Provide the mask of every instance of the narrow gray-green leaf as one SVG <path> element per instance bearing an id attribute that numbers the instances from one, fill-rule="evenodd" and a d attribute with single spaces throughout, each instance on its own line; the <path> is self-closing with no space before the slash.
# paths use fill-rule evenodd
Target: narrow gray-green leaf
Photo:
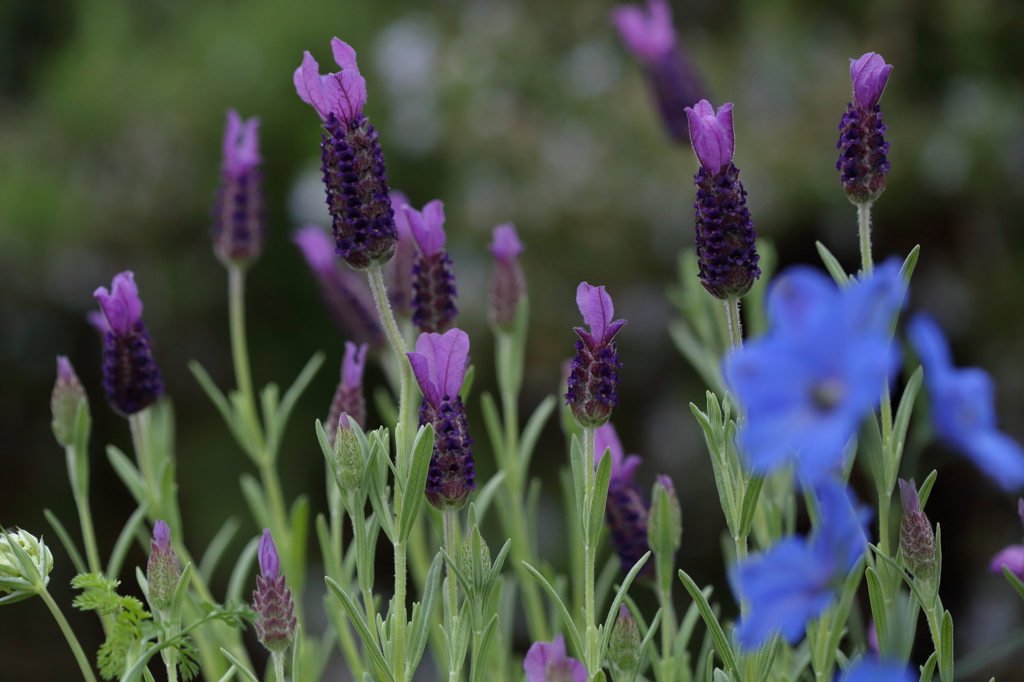
<path id="1" fill-rule="evenodd" d="M 86 565 L 73 540 L 63 525 L 56 516 L 50 509 L 46 508 L 44 511 L 44 515 L 58 536 L 69 556 L 78 574 L 79 573 L 89 573 L 90 569 Z"/>
<path id="2" fill-rule="evenodd" d="M 434 434 L 433 427 L 428 424 L 420 428 L 413 443 L 411 468 L 405 487 L 404 504 L 400 523 L 399 542 L 407 540 L 413 528 L 423 500 L 427 476 L 434 444 Z"/>
<path id="3" fill-rule="evenodd" d="M 887 654 L 889 641 L 888 624 L 888 618 L 885 607 L 884 594 L 880 581 L 874 568 L 868 567 L 866 571 L 866 576 L 871 610 L 875 625 L 878 642 L 881 654 Z"/>
<path id="4" fill-rule="evenodd" d="M 276 416 L 278 437 L 283 434 L 295 404 L 310 382 L 314 377 L 326 358 L 326 353 L 319 351 L 312 356 L 283 397 L 278 407 Z"/>
<path id="5" fill-rule="evenodd" d="M 268 511 L 269 507 L 262 487 L 258 480 L 253 476 L 247 472 L 240 475 L 240 486 L 254 520 L 259 528 L 264 528 L 271 527 L 270 517 Z"/>
<path id="6" fill-rule="evenodd" d="M 519 442 L 519 465 L 522 472 L 527 470 L 533 454 L 536 443 L 544 426 L 557 406 L 558 401 L 555 395 L 547 395 L 537 406 L 527 422 Z"/>
<path id="7" fill-rule="evenodd" d="M 107 579 L 117 579 L 121 571 L 124 560 L 137 530 L 144 521 L 148 506 L 144 504 L 138 507 L 129 518 L 119 535 L 109 558 L 106 574 Z"/>
<path id="8" fill-rule="evenodd" d="M 486 625 L 479 648 L 474 654 L 473 658 L 472 675 L 472 682 L 483 682 L 488 669 L 487 662 L 487 657 L 497 629 L 498 617 L 495 613 Z"/>
<path id="9" fill-rule="evenodd" d="M 739 527 L 740 536 L 745 537 L 749 535 L 752 523 L 756 510 L 759 497 L 764 480 L 763 478 L 749 473 L 743 495 L 743 499 Z"/>
<path id="10" fill-rule="evenodd" d="M 942 682 L 953 682 L 954 678 L 953 635 L 953 625 L 950 613 L 947 609 L 942 615 L 941 628 L 941 641 L 938 666 Z"/>
<path id="11" fill-rule="evenodd" d="M 729 671 L 737 671 L 735 659 L 731 646 L 719 622 L 702 592 L 693 580 L 683 570 L 679 570 L 679 576 L 685 587 L 696 604 L 723 661 Z"/>
<path id="12" fill-rule="evenodd" d="M 821 241 L 816 241 L 815 244 L 819 255 L 829 273 L 840 288 L 846 288 L 849 284 L 849 277 L 838 261 Z"/>
<path id="13" fill-rule="evenodd" d="M 224 647 L 219 650 L 245 678 L 250 682 L 260 682 L 253 673 L 228 651 Z"/>
<path id="14" fill-rule="evenodd" d="M 240 526 L 240 522 L 234 517 L 229 517 L 225 522 L 209 544 L 200 561 L 199 572 L 205 582 L 209 584 L 217 565 Z"/>
<path id="15" fill-rule="evenodd" d="M 923 511 L 928 500 L 933 487 L 937 479 L 937 470 L 933 470 L 924 480 L 919 489 L 919 494 L 920 508 Z"/>
<path id="16" fill-rule="evenodd" d="M 587 538 L 592 547 L 596 545 L 603 527 L 606 511 L 606 502 L 611 473 L 612 458 L 607 447 L 601 457 L 597 470 L 594 491 L 594 496 L 591 503 Z"/>
<path id="17" fill-rule="evenodd" d="M 352 623 L 363 642 L 365 651 L 380 671 L 386 675 L 389 682 L 395 682 L 395 672 L 390 668 L 374 638 L 371 633 L 359 607 L 344 590 L 331 577 L 326 577 L 325 581 L 330 589 L 341 602 Z"/>
<path id="18" fill-rule="evenodd" d="M 481 406 L 484 418 L 484 423 L 491 445 L 494 456 L 500 470 L 506 469 L 509 465 L 509 456 L 505 449 L 506 443 L 497 406 L 493 396 L 485 390 L 481 395 Z"/>
<path id="19" fill-rule="evenodd" d="M 609 609 L 606 619 L 605 624 L 600 636 L 599 651 L 602 659 L 607 648 L 608 640 L 611 634 L 615 620 L 619 614 L 619 609 L 624 597 L 636 576 L 651 556 L 651 552 L 648 551 L 637 561 L 631 569 L 622 583 Z"/>
<path id="20" fill-rule="evenodd" d="M 144 480 L 138 470 L 129 458 L 120 449 L 113 445 L 108 445 L 106 450 L 109 462 L 138 504 L 144 504 L 150 501 Z"/>
<path id="21" fill-rule="evenodd" d="M 252 567 L 256 558 L 260 536 L 251 539 L 243 549 L 237 560 L 231 576 L 225 598 L 226 602 L 232 602 L 239 603 L 243 602 L 242 592 L 252 572 Z"/>
<path id="22" fill-rule="evenodd" d="M 933 652 L 929 657 L 926 662 L 921 668 L 920 682 L 931 682 L 933 678 L 938 659 L 937 653 Z"/>
<path id="23" fill-rule="evenodd" d="M 542 574 L 533 567 L 524 561 L 523 564 L 530 573 L 540 584 L 547 594 L 558 611 L 577 655 L 582 657 L 585 651 L 579 633 L 573 620 L 567 609 L 556 591 Z"/>

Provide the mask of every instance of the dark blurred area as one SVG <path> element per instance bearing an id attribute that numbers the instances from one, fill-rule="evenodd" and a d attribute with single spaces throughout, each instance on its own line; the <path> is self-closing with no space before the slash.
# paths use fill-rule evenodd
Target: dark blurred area
<path id="1" fill-rule="evenodd" d="M 481 481 L 494 471 L 478 406 L 480 390 L 495 390 L 491 338 L 485 315 L 491 227 L 513 220 L 527 248 L 522 258 L 531 293 L 532 326 L 522 407 L 524 415 L 559 386 L 560 363 L 572 354 L 576 284 L 605 284 L 627 325 L 619 337 L 623 388 L 615 422 L 626 449 L 646 457 L 638 477 L 645 486 L 660 472 L 673 474 L 683 507 L 685 535 L 678 562 L 701 584 L 712 582 L 726 613 L 734 612 L 721 559 L 722 518 L 705 444 L 687 403 L 704 404 L 704 387 L 671 344 L 666 325 L 676 314 L 664 294 L 675 278 L 677 253 L 692 243 L 694 155 L 668 142 L 638 68 L 608 23 L 612 2 L 520 0 L 305 0 L 6 0 L 0 4 L 0 523 L 46 536 L 56 558 L 50 586 L 89 652 L 101 641 L 98 620 L 70 609 L 72 566 L 42 515 L 48 507 L 79 537 L 62 451 L 50 432 L 49 398 L 57 354 L 69 355 L 89 394 L 94 418 L 92 499 L 101 553 L 107 554 L 134 505 L 103 454 L 109 442 L 131 453 L 127 423 L 105 406 L 100 385 L 100 340 L 85 320 L 95 289 L 123 269 L 135 271 L 158 361 L 177 412 L 180 497 L 188 543 L 198 555 L 229 515 L 245 522 L 229 556 L 255 531 L 238 486 L 238 474 L 252 469 L 185 365 L 197 358 L 222 388 L 232 386 L 225 272 L 212 253 L 209 236 L 226 108 L 260 117 L 269 232 L 262 258 L 249 274 L 248 325 L 255 382 L 288 385 L 316 349 L 330 357 L 294 412 L 279 462 L 288 499 L 307 491 L 323 511 L 324 468 L 311 423 L 327 414 L 344 344 L 289 233 L 305 221 L 328 224 L 319 173 L 319 119 L 294 93 L 291 74 L 308 48 L 324 68 L 331 64 L 329 41 L 335 34 L 355 47 L 370 96 L 365 111 L 380 132 L 392 187 L 403 190 L 417 207 L 436 197 L 445 201 L 449 245 L 459 286 L 460 326 L 470 333 L 477 374 L 471 406 Z M 1002 427 L 1024 439 L 1024 252 L 1024 4 L 1013 0 L 877 0 L 846 4 L 800 0 L 674 0 L 675 25 L 717 104 L 735 102 L 736 158 L 759 235 L 777 243 L 781 264 L 819 263 L 813 241 L 823 241 L 850 271 L 859 264 L 855 211 L 842 192 L 835 168 L 837 127 L 850 95 L 847 59 L 874 50 L 895 66 L 882 102 L 893 169 L 873 215 L 876 260 L 922 245 L 910 306 L 932 312 L 950 335 L 959 364 L 981 365 L 996 377 Z M 986 573 L 991 555 L 1022 537 L 1014 503 L 963 460 L 937 446 L 928 446 L 904 474 L 922 479 L 934 467 L 940 474 L 927 511 L 943 527 L 943 600 L 955 617 L 957 661 L 1024 626 L 1024 605 L 1003 578 Z M 0 652 L 4 680 L 74 679 L 78 669 L 55 624 L 39 599 L 0 608 Z M 567 461 L 555 418 L 543 436 L 533 469 L 545 480 L 541 550 L 555 564 L 566 565 L 557 471 Z M 1018 653 L 969 679 L 1024 680 Z M 126 563 L 125 586 L 145 555 L 136 547 Z M 916 659 L 932 650 L 922 626 Z M 367 383 L 384 381 L 375 367 Z"/>

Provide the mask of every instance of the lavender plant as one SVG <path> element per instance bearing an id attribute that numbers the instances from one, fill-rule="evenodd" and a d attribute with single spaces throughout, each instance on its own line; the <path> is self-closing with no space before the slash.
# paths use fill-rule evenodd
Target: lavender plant
<path id="1" fill-rule="evenodd" d="M 265 680 L 320 681 L 336 644 L 355 680 L 410 682 L 427 652 L 447 681 L 613 682 L 656 682 L 931 681 L 954 682 L 953 622 L 940 597 L 941 531 L 923 511 L 938 476 L 933 470 L 920 485 L 898 478 L 916 400 L 923 384 L 928 389 L 932 429 L 1008 492 L 1024 488 L 1024 450 L 995 426 L 992 379 L 978 369 L 957 370 L 937 323 L 916 315 L 905 328 L 923 367 L 912 371 L 893 410 L 901 353 L 895 337 L 919 251 L 874 266 L 869 215 L 890 170 L 879 101 L 892 67 L 872 52 L 850 63 L 853 94 L 840 128 L 840 182 L 858 210 L 862 268 L 851 276 L 819 242 L 826 271 L 800 265 L 773 276 L 771 246 L 757 240 L 737 168 L 733 105 L 711 107 L 675 40 L 667 3 L 651 0 L 647 11 L 618 7 L 613 20 L 645 67 L 672 138 L 690 140 L 696 156 L 695 249 L 683 255 L 674 340 L 708 385 L 705 411 L 690 404 L 705 439 L 729 536 L 725 549 L 738 617 L 731 620 L 675 561 L 682 545 L 683 515 L 672 479 L 659 475 L 649 496 L 634 476 L 643 459 L 627 454 L 610 420 L 621 399 L 617 334 L 623 327 L 606 287 L 579 283 L 575 299 L 583 319 L 565 375 L 564 413 L 569 472 L 563 477 L 573 559 L 570 575 L 561 575 L 538 555 L 538 481 L 529 479 L 532 452 L 558 398 L 544 398 L 524 425 L 518 416 L 530 316 L 521 242 L 511 223 L 495 227 L 488 317 L 494 336 L 498 399 L 484 392 L 480 405 L 498 473 L 478 481 L 468 407 L 474 378 L 469 334 L 455 326 L 455 282 L 440 199 L 415 210 L 388 183 L 380 137 L 363 113 L 368 91 L 352 48 L 335 37 L 330 44 L 340 72 L 323 75 L 308 51 L 294 75 L 295 89 L 322 119 L 321 159 L 333 238 L 311 225 L 293 235 L 321 286 L 325 301 L 347 338 L 338 389 L 304 439 L 316 438 L 324 457 L 327 509 L 314 520 L 327 591 L 323 605 L 330 627 L 314 633 L 303 607 L 307 579 L 315 576 L 307 545 L 311 507 L 305 494 L 288 503 L 278 474 L 277 457 L 291 410 L 325 359 L 317 353 L 283 396 L 275 384 L 254 389 L 245 328 L 245 279 L 265 244 L 257 121 L 229 112 L 212 250 L 228 271 L 228 310 L 236 388 L 225 395 L 197 362 L 189 366 L 259 475 L 243 472 L 239 481 L 260 536 L 252 537 L 237 559 L 225 594 L 213 595 L 209 580 L 239 524 L 229 521 L 196 563 L 188 550 L 177 496 L 173 418 L 131 270 L 95 291 L 102 312 L 92 318 L 103 337 L 103 391 L 112 409 L 129 421 L 136 459 L 108 445 L 108 459 L 138 504 L 103 566 L 89 507 L 89 403 L 69 361 L 60 357 L 52 399 L 54 436 L 65 451 L 86 557 L 56 515 L 47 516 L 76 570 L 74 607 L 98 612 L 106 638 L 92 663 L 47 588 L 54 557 L 47 545 L 25 530 L 0 534 L 0 605 L 39 595 L 53 613 L 86 679 L 153 680 L 157 653 L 167 679 L 260 680 L 240 633 L 249 623 L 271 658 Z M 134 540 L 150 551 L 146 569 L 134 571 L 142 599 L 118 592 L 127 551 Z M 991 562 L 1024 598 L 1024 548 L 1014 544 Z M 370 361 L 380 362 L 390 385 L 376 391 L 378 426 L 367 411 L 363 372 Z M 858 456 L 867 464 L 878 510 L 860 504 L 849 483 Z M 916 626 L 923 611 L 934 651 L 915 671 L 909 667 Z M 877 644 L 874 652 L 857 633 L 858 594 L 866 591 Z M 394 579 L 390 594 L 376 579 L 380 534 L 393 555 Z M 496 506 L 504 541 L 494 554 L 484 535 L 490 506 Z M 522 658 L 515 652 L 515 620 L 522 613 L 532 644 Z M 640 588 L 652 588 L 659 608 L 648 621 L 634 598 Z M 903 512 L 897 541 L 891 536 L 891 502 L 898 482 Z M 672 593 L 677 575 L 692 601 L 680 619 Z M 796 532 L 800 499 L 810 521 L 810 532 Z M 241 595 L 258 564 L 251 609 Z M 748 299 L 745 339 L 739 300 Z M 599 573 L 605 543 L 614 551 Z"/>

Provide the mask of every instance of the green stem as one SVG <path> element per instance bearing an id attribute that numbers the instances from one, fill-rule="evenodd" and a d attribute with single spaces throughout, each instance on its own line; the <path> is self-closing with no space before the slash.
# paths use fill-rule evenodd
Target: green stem
<path id="1" fill-rule="evenodd" d="M 676 615 L 671 595 L 672 573 L 673 566 L 672 557 L 666 557 L 656 556 L 656 565 L 658 588 L 658 597 L 663 615 L 661 627 L 662 631 L 662 670 L 657 682 L 673 682 L 675 678 L 675 666 L 673 658 L 677 624 Z"/>
<path id="2" fill-rule="evenodd" d="M 86 655 L 69 624 L 50 594 L 44 586 L 38 593 L 50 610 L 61 629 L 76 658 L 84 678 L 88 682 L 96 682 L 96 678 Z"/>
<path id="3" fill-rule="evenodd" d="M 727 314 L 728 328 L 730 339 L 730 344 L 732 348 L 742 348 L 743 344 L 742 335 L 742 327 L 740 313 L 740 299 L 736 296 L 731 296 L 724 301 Z"/>
<path id="4" fill-rule="evenodd" d="M 176 655 L 176 651 L 172 649 L 165 649 L 161 652 L 164 659 L 168 682 L 178 682 Z"/>
<path id="5" fill-rule="evenodd" d="M 871 203 L 857 203 L 860 245 L 862 264 L 862 269 L 865 274 L 871 274 L 873 270 L 873 266 L 871 238 Z"/>
<path id="6" fill-rule="evenodd" d="M 890 548 L 889 526 L 891 499 L 891 491 L 879 495 L 879 543 L 878 547 L 883 554 L 888 557 L 893 558 Z"/>
<path id="7" fill-rule="evenodd" d="M 459 614 L 457 597 L 458 589 L 456 578 L 450 565 L 447 569 L 446 589 L 447 607 L 449 615 L 449 637 L 454 638 L 457 628 L 457 619 Z M 442 512 L 443 528 L 443 539 L 446 553 L 453 559 L 457 561 L 459 557 L 455 549 L 455 524 L 457 511 L 445 508 Z M 449 664 L 449 682 L 458 682 L 460 676 L 459 671 L 461 661 L 451 660 Z"/>
<path id="8" fill-rule="evenodd" d="M 272 653 L 273 664 L 275 672 L 276 682 L 285 682 L 284 667 L 284 658 L 282 652 L 275 652 Z M 293 646 L 297 646 L 296 642 Z"/>
<path id="9" fill-rule="evenodd" d="M 584 427 L 583 432 L 584 453 L 583 460 L 585 499 L 584 509 L 588 510 L 588 517 L 582 520 L 584 531 L 584 599 L 586 619 L 585 649 L 586 663 L 590 681 L 595 680 L 602 664 L 598 659 L 596 621 L 595 572 L 597 538 L 590 538 L 589 533 L 589 512 L 595 500 L 596 475 L 594 469 L 595 427 Z"/>

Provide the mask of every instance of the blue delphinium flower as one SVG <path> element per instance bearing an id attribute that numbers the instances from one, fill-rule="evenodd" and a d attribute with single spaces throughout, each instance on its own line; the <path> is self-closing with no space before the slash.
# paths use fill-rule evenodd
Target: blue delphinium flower
<path id="1" fill-rule="evenodd" d="M 958 369 L 953 366 L 948 345 L 940 329 L 930 317 L 920 313 L 912 319 L 907 327 L 908 337 L 919 355 L 925 371 L 925 379 L 931 400 L 931 419 L 935 430 L 942 439 L 966 455 L 985 473 L 1008 492 L 1024 487 L 1024 451 L 1018 443 L 997 429 L 994 405 L 995 388 L 991 378 L 986 372 L 977 368 Z"/>
<path id="2" fill-rule="evenodd" d="M 907 666 L 895 661 L 863 660 L 855 664 L 840 678 L 840 682 L 912 682 L 917 678 L 908 671 Z"/>
<path id="3" fill-rule="evenodd" d="M 767 304 L 771 329 L 767 335 L 737 350 L 724 361 L 726 381 L 747 412 L 746 424 L 740 433 L 739 444 L 754 472 L 763 475 L 793 460 L 797 463 L 800 475 L 810 482 L 819 481 L 841 467 L 845 445 L 863 419 L 879 403 L 881 386 L 898 370 L 899 353 L 891 344 L 890 328 L 905 291 L 896 260 L 880 265 L 872 276 L 842 291 L 823 273 L 807 267 L 791 268 L 780 276 L 769 293 Z"/>
<path id="4" fill-rule="evenodd" d="M 865 528 L 870 515 L 866 508 L 854 508 L 853 500 L 844 486 L 832 479 L 816 486 L 820 517 L 818 527 L 809 540 L 795 535 L 786 538 L 736 568 L 734 576 L 734 587 L 739 597 L 750 604 L 750 609 L 738 626 L 737 634 L 740 645 L 750 649 L 757 648 L 774 632 L 778 631 L 788 643 L 794 644 L 803 636 L 807 622 L 821 614 L 836 598 L 847 575 L 863 554 L 867 543 Z"/>

